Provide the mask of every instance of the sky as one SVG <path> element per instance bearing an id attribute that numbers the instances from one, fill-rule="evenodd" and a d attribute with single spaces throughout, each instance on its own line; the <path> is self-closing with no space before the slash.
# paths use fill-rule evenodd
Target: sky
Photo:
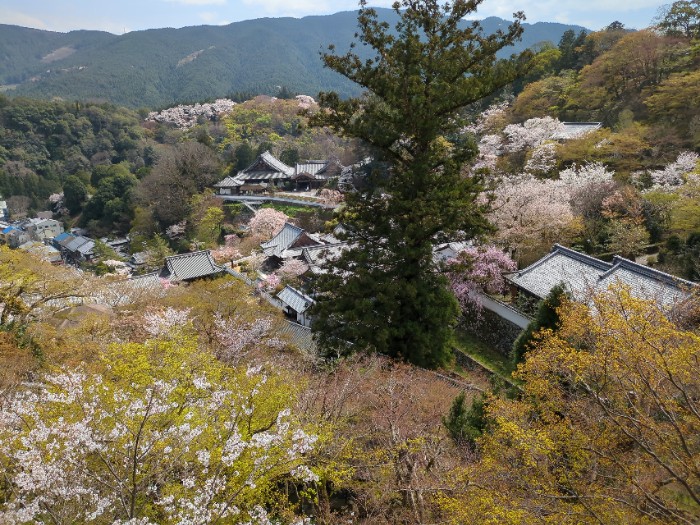
<path id="1" fill-rule="evenodd" d="M 357 0 L 0 0 L 0 23 L 64 32 L 77 29 L 87 29 L 107 31 L 116 34 L 153 28 L 201 25 L 223 25 L 238 21 L 266 17 L 298 17 L 331 14 L 335 12 L 357 10 Z M 530 24 L 540 21 L 576 24 L 595 30 L 601 29 L 617 19 L 627 27 L 639 29 L 649 26 L 664 0 L 485 0 L 473 18 L 496 16 L 509 19 L 514 11 L 524 11 Z M 392 0 L 368 0 L 369 6 L 390 7 Z"/>

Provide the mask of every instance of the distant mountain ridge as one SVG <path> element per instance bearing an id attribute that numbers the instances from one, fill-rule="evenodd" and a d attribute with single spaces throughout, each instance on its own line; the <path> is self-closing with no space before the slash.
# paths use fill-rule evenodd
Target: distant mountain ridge
<path id="1" fill-rule="evenodd" d="M 60 33 L 0 24 L 0 89 L 12 94 L 43 98 L 58 97 L 69 100 L 102 100 L 129 107 L 159 108 L 181 102 L 201 101 L 237 92 L 273 94 L 282 86 L 294 92 L 314 95 L 322 90 L 335 90 L 344 95 L 358 94 L 358 88 L 342 77 L 324 68 L 318 54 L 334 43 L 341 53 L 353 39 L 357 28 L 357 13 L 353 11 L 324 16 L 310 16 L 302 18 L 267 18 L 238 22 L 225 26 L 200 26 L 144 30 L 118 35 L 96 31 L 76 31 Z M 505 53 L 517 52 L 543 41 L 557 43 L 566 29 L 583 30 L 581 26 L 539 22 L 526 25 L 522 41 Z M 505 20 L 491 16 L 481 22 L 486 33 L 491 33 L 510 24 Z M 391 23 L 396 15 L 391 9 L 378 9 L 380 16 Z"/>

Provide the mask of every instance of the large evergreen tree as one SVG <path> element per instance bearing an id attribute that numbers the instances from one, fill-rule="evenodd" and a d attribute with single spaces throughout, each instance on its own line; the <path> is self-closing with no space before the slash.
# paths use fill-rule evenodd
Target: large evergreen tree
<path id="1" fill-rule="evenodd" d="M 399 20 L 393 30 L 360 1 L 358 41 L 372 49 L 374 56 L 363 60 L 351 49 L 346 55 L 324 54 L 325 65 L 367 89 L 364 97 L 342 101 L 336 93 L 322 93 L 319 97 L 321 110 L 313 120 L 316 125 L 327 125 L 346 136 L 359 138 L 368 146 L 375 161 L 359 192 L 348 196 L 344 219 L 352 248 L 333 264 L 334 268 L 316 282 L 315 329 L 322 347 L 332 354 L 356 350 L 376 351 L 429 367 L 440 366 L 450 359 L 449 341 L 459 308 L 445 285 L 445 279 L 434 270 L 432 244 L 448 238 L 470 237 L 487 229 L 483 205 L 476 199 L 483 188 L 480 179 L 462 174 L 461 166 L 475 154 L 475 145 L 460 132 L 465 124 L 460 110 L 511 82 L 524 69 L 526 60 L 496 60 L 496 52 L 520 37 L 522 13 L 516 14 L 516 21 L 504 32 L 484 36 L 478 23 L 466 23 L 463 18 L 474 11 L 482 0 L 456 0 L 444 4 L 436 0 L 404 1 L 393 4 Z"/>

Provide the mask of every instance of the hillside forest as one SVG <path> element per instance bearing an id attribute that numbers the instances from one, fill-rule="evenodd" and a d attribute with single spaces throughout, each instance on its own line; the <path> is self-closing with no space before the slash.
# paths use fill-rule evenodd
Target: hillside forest
<path id="1" fill-rule="evenodd" d="M 651 250 L 661 267 L 689 278 L 698 277 L 693 265 L 698 223 L 697 190 L 691 174 L 700 135 L 700 115 L 696 114 L 698 53 L 692 36 L 675 29 L 630 32 L 615 24 L 591 34 L 566 32 L 558 45 L 541 46 L 526 76 L 490 99 L 466 109 L 476 122 L 468 131 L 480 150 L 474 168 L 488 174 L 496 204 L 490 218 L 499 229 L 494 238 L 522 262 L 530 262 L 547 251 L 555 239 L 597 255 L 615 252 L 632 257 Z M 193 199 L 227 174 L 235 174 L 267 148 L 281 159 L 337 158 L 348 165 L 366 156 L 358 145 L 307 125 L 307 117 L 298 114 L 298 100 L 260 97 L 235 105 L 227 116 L 215 115 L 184 129 L 176 123 L 144 121 L 145 114 L 114 106 L 75 102 L 49 102 L 0 96 L 0 194 L 7 198 L 12 211 L 20 214 L 47 208 L 67 187 L 69 208 L 62 208 L 66 222 L 89 226 L 95 235 L 137 233 L 148 239 L 195 214 Z M 556 131 L 557 121 L 602 122 L 598 131 L 565 141 L 548 140 Z M 594 192 L 583 188 L 585 177 L 577 176 L 572 184 L 561 184 L 560 172 L 578 174 L 582 171 L 602 173 Z M 221 230 L 224 235 L 234 232 L 230 219 Z M 188 241 L 197 241 L 194 231 L 188 231 Z"/>
<path id="2" fill-rule="evenodd" d="M 0 47 L 3 57 L 0 67 L 0 90 L 12 95 L 49 99 L 56 97 L 73 100 L 109 102 L 132 108 L 160 109 L 180 103 L 194 103 L 224 97 L 239 99 L 260 94 L 277 96 L 284 90 L 314 95 L 321 90 L 334 90 L 346 96 L 359 94 L 358 86 L 323 66 L 318 51 L 332 44 L 344 49 L 352 40 L 357 27 L 357 12 L 347 11 L 325 16 L 269 18 L 236 22 L 225 26 L 202 25 L 177 29 L 169 28 L 134 31 L 119 35 L 96 31 L 75 31 L 60 33 L 0 24 Z M 565 30 L 581 31 L 583 27 L 563 23 L 525 23 L 522 40 L 503 52 L 505 57 L 543 41 L 557 41 Z M 491 34 L 508 23 L 504 19 L 491 17 L 481 21 L 485 31 Z M 398 18 L 392 9 L 378 9 L 382 19 L 393 25 Z"/>
<path id="3" fill-rule="evenodd" d="M 0 96 L 0 195 L 14 221 L 48 210 L 63 224 L 98 240 L 96 260 L 75 266 L 52 265 L 22 251 L 0 247 L 0 523 L 79 523 L 145 525 L 164 523 L 312 525 L 361 524 L 694 524 L 700 519 L 700 337 L 696 296 L 674 315 L 620 285 L 578 301 L 561 289 L 534 307 L 533 322 L 509 353 L 490 348 L 479 338 L 481 308 L 473 292 L 505 298 L 503 275 L 536 262 L 558 243 L 607 261 L 617 254 L 694 282 L 700 282 L 700 6 L 696 0 L 680 0 L 666 7 L 651 28 L 632 32 L 616 21 L 601 31 L 567 30 L 558 42 L 538 44 L 501 68 L 518 77 L 458 111 L 467 126 L 429 142 L 428 152 L 470 158 L 455 168 L 455 181 L 473 181 L 479 226 L 458 264 L 432 266 L 459 313 L 457 326 L 444 326 L 451 355 L 432 362 L 360 348 L 341 354 L 301 342 L 269 297 L 289 285 L 304 289 L 309 268 L 287 263 L 261 279 L 264 261 L 259 248 L 289 222 L 309 232 L 329 235 L 337 226 L 358 221 L 356 200 L 362 192 L 342 194 L 335 182 L 317 192 L 328 208 L 265 205 L 257 211 L 218 198 L 212 185 L 246 168 L 266 150 L 290 166 L 303 159 L 330 159 L 360 171 L 359 184 L 403 176 L 372 160 L 382 154 L 350 132 L 360 118 L 340 126 L 338 116 L 357 102 L 326 93 L 314 98 L 288 91 L 199 105 L 136 110 L 105 103 Z M 179 286 L 161 279 L 155 288 L 141 288 L 119 275 L 113 263 L 138 253 L 145 259 L 137 274 L 161 269 L 165 257 L 204 249 L 233 272 Z M 120 256 L 105 243 L 129 235 L 130 254 Z M 566 122 L 591 123 L 584 133 L 567 134 Z M 369 97 L 365 107 L 386 109 Z M 398 198 L 375 193 L 379 202 Z"/>

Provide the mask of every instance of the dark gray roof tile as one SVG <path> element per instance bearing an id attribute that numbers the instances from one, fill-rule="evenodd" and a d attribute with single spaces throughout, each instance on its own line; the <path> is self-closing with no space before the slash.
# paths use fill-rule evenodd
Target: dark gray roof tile
<path id="1" fill-rule="evenodd" d="M 216 264 L 212 258 L 209 250 L 205 250 L 168 257 L 166 258 L 164 267 L 161 271 L 160 276 L 166 278 L 171 281 L 184 281 L 218 274 L 224 271 L 224 268 Z"/>
<path id="2" fill-rule="evenodd" d="M 669 306 L 686 298 L 690 289 L 698 285 L 620 257 L 615 257 L 612 264 L 556 244 L 549 254 L 526 268 L 505 276 L 508 280 L 522 289 L 540 298 L 546 297 L 554 286 L 563 283 L 576 300 L 586 300 L 590 293 L 607 290 L 611 285 L 620 284 L 628 287 L 633 295 L 637 297 L 656 300 L 660 304 Z"/>
<path id="3" fill-rule="evenodd" d="M 290 321 L 288 321 L 279 329 L 280 334 L 301 350 L 311 354 L 316 354 L 317 350 L 316 344 L 313 339 L 312 333 L 310 328 L 301 325 Z"/>
<path id="4" fill-rule="evenodd" d="M 293 310 L 298 313 L 303 313 L 314 303 L 313 299 L 307 296 L 298 290 L 288 285 L 277 295 L 280 300 L 287 305 Z"/>

